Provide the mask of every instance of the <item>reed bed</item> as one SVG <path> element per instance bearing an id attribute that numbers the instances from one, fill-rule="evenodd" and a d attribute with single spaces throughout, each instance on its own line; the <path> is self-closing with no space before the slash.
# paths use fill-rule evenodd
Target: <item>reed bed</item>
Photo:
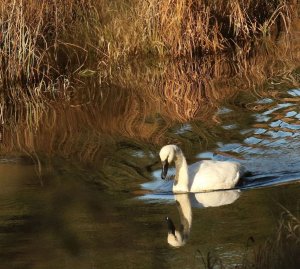
<path id="1" fill-rule="evenodd" d="M 209 1 L 178 0 L 164 1 L 159 0 L 141 1 L 134 0 L 126 1 L 91 0 L 87 1 L 79 0 L 31 1 L 1 0 L 0 5 L 0 56 L 1 60 L 0 73 L 0 86 L 5 97 L 14 100 L 22 99 L 23 94 L 31 96 L 34 101 L 35 96 L 51 97 L 55 93 L 66 90 L 70 83 L 76 84 L 76 74 L 86 75 L 90 71 L 97 71 L 100 77 L 110 73 L 113 64 L 117 66 L 132 58 L 167 57 L 196 57 L 206 54 L 218 53 L 238 48 L 248 48 L 253 41 L 274 32 L 278 33 L 283 30 L 289 31 L 292 18 L 295 12 L 293 0 L 280 0 L 240 1 L 236 0 L 224 1 L 217 0 Z M 59 97 L 67 95 L 63 93 Z"/>
<path id="2" fill-rule="evenodd" d="M 110 148 L 123 140 L 132 140 L 147 144 L 159 145 L 173 141 L 187 145 L 189 141 L 169 131 L 173 127 L 182 123 L 191 123 L 203 141 L 208 144 L 215 139 L 209 131 L 209 125 L 222 125 L 222 120 L 217 112 L 220 107 L 227 104 L 238 109 L 257 111 L 263 110 L 264 106 L 259 107 L 255 101 L 260 98 L 282 99 L 282 89 L 297 87 L 299 83 L 299 74 L 295 71 L 297 67 L 297 62 L 294 54 L 290 55 L 285 45 L 294 49 L 294 45 L 281 43 L 281 47 L 270 48 L 268 54 L 264 51 L 260 51 L 250 59 L 240 58 L 232 61 L 232 57 L 225 58 L 212 56 L 203 58 L 201 63 L 197 62 L 166 62 L 160 67 L 133 65 L 125 66 L 114 72 L 114 77 L 108 77 L 100 83 L 91 78 L 87 78 L 82 86 L 78 85 L 77 96 L 69 100 L 60 101 L 28 103 L 26 107 L 4 111 L 3 119 L 7 121 L 2 130 L 1 153 L 21 152 L 32 155 L 39 154 L 48 156 L 57 155 L 67 158 L 73 158 L 89 163 L 98 162 L 108 151 L 106 144 Z M 246 100 L 241 100 L 238 95 L 243 92 L 248 96 Z M 207 124 L 207 128 L 200 128 L 203 123 Z M 225 139 L 223 131 L 221 133 L 222 139 Z M 268 125 L 266 129 L 272 128 Z"/>
<path id="3" fill-rule="evenodd" d="M 43 1 L 31 0 L 27 1 L 5 0 L 0 0 L 0 57 L 1 61 L 0 68 L 0 85 L 3 101 L 7 103 L 14 102 L 25 101 L 22 103 L 31 102 L 35 102 L 39 98 L 45 98 L 56 91 L 65 90 L 66 82 L 70 75 L 66 62 L 61 59 L 63 46 L 61 44 L 60 39 L 69 26 L 75 20 L 82 19 L 85 14 L 81 10 L 87 10 L 90 5 L 89 1 L 63 1 L 59 0 L 51 1 Z"/>
<path id="4" fill-rule="evenodd" d="M 205 1 L 180 0 L 163 1 L 159 0 L 148 1 L 149 5 L 145 9 L 149 9 L 147 14 L 152 14 L 147 17 L 150 30 L 155 29 L 152 33 L 165 48 L 167 53 L 178 56 L 185 56 L 194 57 L 209 53 L 216 53 L 237 47 L 243 47 L 252 42 L 254 38 L 260 38 L 264 36 L 279 32 L 284 29 L 288 31 L 290 26 L 292 11 L 289 1 L 269 1 L 265 0 L 259 1 L 253 1 L 249 0 L 243 1 L 236 0 L 224 1 L 219 0 Z"/>

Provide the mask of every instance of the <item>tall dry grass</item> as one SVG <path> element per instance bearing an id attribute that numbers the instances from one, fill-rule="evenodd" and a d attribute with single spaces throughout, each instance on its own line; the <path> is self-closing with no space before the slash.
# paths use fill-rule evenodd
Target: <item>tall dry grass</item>
<path id="1" fill-rule="evenodd" d="M 70 0 L 66 1 L 58 0 L 53 1 L 23 0 L 18 1 L 14 0 L 0 0 L 0 57 L 1 61 L 0 68 L 0 88 L 3 98 L 6 103 L 15 102 L 25 99 L 25 102 L 35 102 L 38 97 L 46 98 L 43 93 L 53 94 L 56 91 L 64 89 L 69 73 L 66 65 L 62 67 L 68 59 L 65 60 L 59 59 L 61 50 L 60 38 L 63 33 L 69 29 L 73 21 L 81 19 L 85 16 L 84 10 L 88 9 L 90 5 L 90 1 L 76 1 Z"/>
<path id="2" fill-rule="evenodd" d="M 158 0 L 142 1 L 133 0 L 125 1 L 89 0 L 47 1 L 29 0 L 0 0 L 0 85 L 4 101 L 11 100 L 15 101 L 24 98 L 34 101 L 39 95 L 43 98 L 57 96 L 61 98 L 70 97 L 72 90 L 69 86 L 78 82 L 78 74 L 83 76 L 92 74 L 96 71 L 100 80 L 104 77 L 111 74 L 112 68 L 116 67 L 133 58 L 158 57 L 194 57 L 208 53 L 217 53 L 234 48 L 242 48 L 248 50 L 254 40 L 275 31 L 289 30 L 293 14 L 293 0 L 280 0 L 240 1 L 236 0 L 224 1 L 217 0 L 209 1 L 178 0 L 162 1 Z"/>
<path id="3" fill-rule="evenodd" d="M 234 47 L 243 47 L 251 42 L 256 38 L 280 32 L 282 30 L 289 30 L 293 12 L 290 5 L 292 1 L 281 0 L 279 1 L 275 0 L 271 1 L 265 0 L 257 1 L 245 0 L 247 1 L 232 0 L 228 1 L 216 0 L 209 1 L 177 0 L 164 1 L 160 0 L 152 0 L 148 1 L 141 1 L 140 15 L 145 14 L 145 27 L 151 40 L 155 40 L 159 49 L 156 51 L 175 56 L 187 56 L 194 57 L 209 53 L 217 53 L 230 50 Z"/>
<path id="4" fill-rule="evenodd" d="M 240 49 L 249 50 L 255 40 L 272 35 L 275 39 L 281 31 L 288 32 L 293 18 L 297 12 L 296 1 L 292 0 L 266 0 L 254 1 L 248 0 L 244 1 L 236 0 L 225 1 L 219 0 L 206 1 L 182 0 L 175 0 L 165 1 L 159 0 L 139 1 L 135 0 L 127 1 L 110 1 L 103 0 L 94 2 L 94 11 L 92 21 L 88 20 L 90 29 L 86 31 L 93 32 L 97 41 L 89 38 L 89 42 L 95 47 L 99 64 L 105 67 L 109 64 L 137 57 L 151 56 L 162 57 L 186 57 L 193 58 L 208 54 L 213 54 Z"/>

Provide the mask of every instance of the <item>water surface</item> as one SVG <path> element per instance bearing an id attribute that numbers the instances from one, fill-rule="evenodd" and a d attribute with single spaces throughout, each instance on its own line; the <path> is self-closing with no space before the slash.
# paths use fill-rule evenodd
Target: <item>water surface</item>
<path id="1" fill-rule="evenodd" d="M 2 268 L 203 268 L 202 254 L 205 258 L 209 252 L 222 258 L 225 264 L 231 267 L 241 263 L 243 256 L 265 240 L 275 232 L 283 208 L 287 208 L 295 214 L 299 214 L 300 174 L 299 164 L 300 132 L 300 90 L 296 84 L 297 69 L 289 69 L 291 65 L 280 66 L 274 57 L 265 56 L 251 59 L 255 64 L 245 71 L 240 64 L 241 70 L 253 74 L 249 77 L 237 76 L 234 61 L 228 61 L 219 65 L 203 62 L 202 68 L 194 64 L 169 66 L 165 69 L 158 67 L 154 70 L 121 69 L 120 74 L 105 83 L 105 87 L 86 82 L 69 104 L 53 104 L 29 107 L 35 116 L 21 111 L 2 131 L 0 167 L 0 263 Z M 172 181 L 161 181 L 158 153 L 161 146 L 168 143 L 175 143 L 181 147 L 189 164 L 204 159 L 233 160 L 241 162 L 252 173 L 231 202 L 215 204 L 204 195 L 198 197 L 188 196 L 192 212 L 192 225 L 187 243 L 181 249 L 168 246 L 166 217 L 171 217 L 176 226 L 180 228 L 180 215 L 171 190 Z M 271 61 L 273 73 L 259 73 L 260 68 Z M 256 241 L 247 249 L 247 243 L 251 236 Z"/>

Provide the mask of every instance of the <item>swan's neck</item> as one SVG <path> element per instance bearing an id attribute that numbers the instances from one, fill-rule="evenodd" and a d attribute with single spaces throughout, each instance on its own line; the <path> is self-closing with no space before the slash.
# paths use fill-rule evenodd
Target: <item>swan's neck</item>
<path id="1" fill-rule="evenodd" d="M 178 192 L 188 192 L 189 188 L 189 184 L 188 169 L 187 163 L 185 158 L 183 154 L 181 152 L 176 155 L 176 159 L 175 164 L 176 170 L 175 181 L 173 187 L 173 191 Z"/>

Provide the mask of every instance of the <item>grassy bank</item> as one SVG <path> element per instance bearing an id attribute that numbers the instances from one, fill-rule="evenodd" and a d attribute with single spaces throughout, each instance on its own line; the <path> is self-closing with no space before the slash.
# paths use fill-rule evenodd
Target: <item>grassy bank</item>
<path id="1" fill-rule="evenodd" d="M 42 1 L 32 0 L 28 1 L 0 0 L 0 57 L 1 61 L 0 70 L 0 85 L 2 102 L 35 100 L 40 97 L 69 97 L 73 91 L 71 86 L 75 84 L 79 74 L 83 75 L 92 74 L 95 70 L 101 79 L 110 72 L 113 65 L 118 65 L 132 58 L 156 57 L 190 57 L 194 58 L 206 54 L 214 54 L 230 50 L 241 48 L 247 52 L 255 40 L 272 33 L 276 36 L 282 30 L 288 31 L 292 17 L 291 1 L 279 0 L 242 1 L 232 0 L 224 2 L 219 0 L 209 1 L 196 1 L 188 0 L 166 1 L 154 0 L 146 1 L 126 0 L 110 1 L 104 0 L 98 1 L 68 0 Z"/>

